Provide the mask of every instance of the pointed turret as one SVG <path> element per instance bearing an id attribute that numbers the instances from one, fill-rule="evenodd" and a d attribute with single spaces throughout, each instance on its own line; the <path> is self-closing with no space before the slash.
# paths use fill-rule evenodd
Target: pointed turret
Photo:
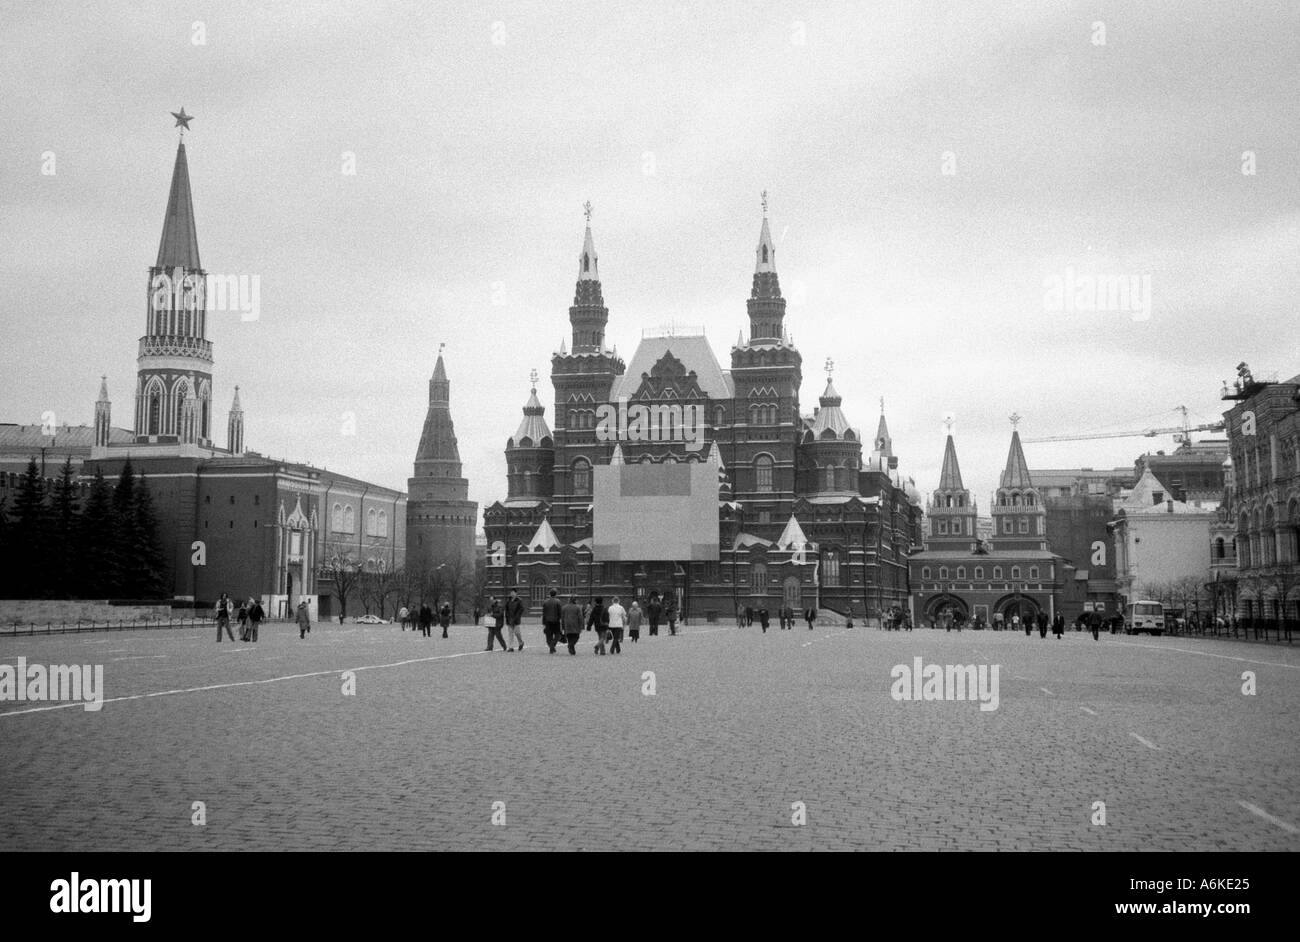
<path id="1" fill-rule="evenodd" d="M 228 419 L 228 429 L 227 446 L 231 455 L 237 456 L 243 454 L 244 424 L 244 418 L 239 393 L 239 387 L 236 385 Z"/>
<path id="2" fill-rule="evenodd" d="M 1001 488 L 1027 488 L 1032 486 L 1027 463 L 1017 430 L 1013 429 L 1013 433 L 1009 450 L 1006 466 L 1001 476 L 1000 483 Z"/>
<path id="3" fill-rule="evenodd" d="M 177 150 L 167 207 L 157 260 L 155 268 L 170 272 L 178 267 L 190 270 L 201 269 L 185 147 L 182 139 Z"/>
<path id="4" fill-rule="evenodd" d="M 549 444 L 552 434 L 544 418 L 545 409 L 538 397 L 535 385 L 531 391 L 529 399 L 523 408 L 524 417 L 508 444 L 511 447 L 536 447 L 542 445 L 544 441 Z"/>
<path id="5" fill-rule="evenodd" d="M 553 528 L 549 522 L 549 518 L 544 518 L 527 546 L 529 552 L 549 552 L 559 550 L 561 546 L 560 542 Z"/>
<path id="6" fill-rule="evenodd" d="M 791 515 L 781 535 L 776 542 L 778 549 L 785 550 L 805 550 L 809 545 L 807 538 L 794 514 Z"/>
<path id="7" fill-rule="evenodd" d="M 992 510 L 994 528 L 993 545 L 998 550 L 1046 549 L 1046 512 L 1040 496 L 1032 483 L 1016 425 L 1021 418 L 1017 415 L 1012 415 L 1013 431 L 1006 466 L 1002 473 Z"/>
<path id="8" fill-rule="evenodd" d="M 620 443 L 616 443 L 611 454 L 610 463 L 611 466 L 625 465 L 625 461 Z"/>
<path id="9" fill-rule="evenodd" d="M 574 301 L 570 309 L 570 320 L 572 327 L 572 353 L 600 353 L 604 351 L 604 333 L 608 318 L 608 310 L 604 305 L 590 220 L 592 206 L 589 202 L 584 205 L 587 220 L 583 247 L 579 260 L 579 275 L 576 286 Z"/>
<path id="10" fill-rule="evenodd" d="M 953 437 L 950 433 L 947 437 L 939 487 L 939 490 L 944 492 L 965 490 L 962 480 L 954 445 Z"/>
<path id="11" fill-rule="evenodd" d="M 820 440 L 825 438 L 844 439 L 848 437 L 857 438 L 857 434 L 851 427 L 841 408 L 842 399 L 833 385 L 833 380 L 829 376 L 827 385 L 819 400 L 820 406 L 811 427 L 815 439 Z M 827 435 L 828 431 L 834 434 Z"/>
<path id="12" fill-rule="evenodd" d="M 95 404 L 94 411 L 94 446 L 99 447 L 106 447 L 110 444 L 111 421 L 111 403 L 109 399 L 106 382 L 106 376 L 102 376 L 99 397 Z"/>
<path id="13" fill-rule="evenodd" d="M 507 441 L 506 454 L 508 481 L 507 504 L 518 501 L 534 502 L 541 498 L 550 496 L 552 487 L 552 471 L 555 459 L 553 435 L 544 418 L 544 408 L 537 395 L 538 372 L 534 370 L 530 373 L 531 389 L 529 398 L 523 409 L 523 418 L 514 435 Z"/>
<path id="14" fill-rule="evenodd" d="M 756 265 L 752 284 L 751 297 L 747 303 L 750 325 L 750 343 L 768 342 L 780 343 L 784 334 L 785 301 L 782 297 L 775 265 L 775 249 L 771 236 L 767 215 L 767 194 L 763 192 L 763 217 L 758 244 L 756 248 Z"/>
<path id="15" fill-rule="evenodd" d="M 449 408 L 449 382 L 441 351 L 437 358 L 432 377 L 429 383 L 429 405 L 415 461 L 415 472 L 417 477 L 432 476 L 450 482 L 449 478 L 463 481 L 457 441 Z M 465 499 L 462 493 L 458 499 Z"/>

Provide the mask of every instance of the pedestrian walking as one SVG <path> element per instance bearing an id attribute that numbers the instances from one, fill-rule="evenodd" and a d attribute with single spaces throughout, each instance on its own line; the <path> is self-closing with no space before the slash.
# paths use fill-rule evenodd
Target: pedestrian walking
<path id="1" fill-rule="evenodd" d="M 555 589 L 551 589 L 548 598 L 543 602 L 542 611 L 542 619 L 545 640 L 550 654 L 556 653 L 556 647 L 563 637 L 562 615 L 562 605 L 558 598 L 558 594 Z"/>
<path id="2" fill-rule="evenodd" d="M 504 608 L 494 596 L 490 600 L 488 616 L 490 620 L 488 640 L 486 651 L 492 651 L 494 640 L 498 642 L 502 651 L 507 651 L 507 646 L 502 631 L 504 623 Z"/>
<path id="3" fill-rule="evenodd" d="M 764 632 L 765 634 L 769 626 L 769 613 L 765 607 L 759 607 L 757 614 L 763 634 Z"/>
<path id="4" fill-rule="evenodd" d="M 265 616 L 265 612 L 259 600 L 255 598 L 250 598 L 248 605 L 249 628 L 250 638 L 251 642 L 256 643 L 258 641 L 260 625 Z"/>
<path id="5" fill-rule="evenodd" d="M 1045 639 L 1048 631 L 1048 615 L 1044 612 L 1040 611 L 1037 616 L 1037 623 L 1040 639 Z"/>
<path id="6" fill-rule="evenodd" d="M 663 607 L 657 593 L 652 593 L 648 602 L 646 610 L 646 614 L 649 624 L 649 636 L 657 636 L 661 617 L 663 612 Z"/>
<path id="7" fill-rule="evenodd" d="M 1088 618 L 1088 624 L 1095 641 L 1099 640 L 1099 633 L 1101 625 L 1101 617 L 1094 611 Z"/>
<path id="8" fill-rule="evenodd" d="M 431 628 L 433 620 L 433 612 L 431 607 L 426 603 L 422 603 L 419 612 L 419 625 L 420 633 L 425 637 L 431 637 Z"/>
<path id="9" fill-rule="evenodd" d="M 632 643 L 639 642 L 640 628 L 643 616 L 643 612 L 637 601 L 633 600 L 631 607 L 628 611 L 628 628 L 629 638 Z"/>
<path id="10" fill-rule="evenodd" d="M 241 642 L 246 642 L 249 640 L 248 635 L 248 611 L 245 603 L 241 602 L 238 608 L 237 615 L 239 626 L 239 634 Z"/>
<path id="11" fill-rule="evenodd" d="M 524 605 L 516 589 L 511 589 L 505 608 L 505 614 L 510 633 L 511 646 L 510 651 L 515 651 L 514 645 L 517 640 L 519 652 L 524 649 L 524 643 L 521 632 L 520 625 L 524 611 Z"/>
<path id="12" fill-rule="evenodd" d="M 805 610 L 803 614 L 809 630 L 813 630 L 816 616 L 816 609 L 810 606 Z"/>
<path id="13" fill-rule="evenodd" d="M 903 625 L 905 630 L 911 632 L 914 627 L 910 613 L 904 613 L 903 620 Z"/>
<path id="14" fill-rule="evenodd" d="M 754 611 L 752 606 L 745 606 L 745 618 L 746 626 L 752 626 L 754 618 Z"/>
<path id="15" fill-rule="evenodd" d="M 230 625 L 231 603 L 226 593 L 222 592 L 215 606 L 215 614 L 217 625 L 217 639 L 218 643 L 222 642 L 222 633 L 223 629 L 233 643 L 235 639 Z"/>
<path id="16" fill-rule="evenodd" d="M 448 638 L 448 628 L 452 620 L 452 609 L 449 603 L 444 602 L 439 610 L 438 616 L 438 620 L 442 630 L 442 638 Z"/>
<path id="17" fill-rule="evenodd" d="M 1065 619 L 1063 613 L 1057 612 L 1052 622 L 1053 632 L 1058 640 L 1062 640 L 1066 625 Z"/>
<path id="18" fill-rule="evenodd" d="M 737 627 L 744 627 L 745 625 L 744 609 L 737 605 L 736 615 Z"/>
<path id="19" fill-rule="evenodd" d="M 609 634 L 611 642 L 610 654 L 621 653 L 621 642 L 626 624 L 627 616 L 627 610 L 620 604 L 618 596 L 613 596 L 607 611 Z"/>
<path id="20" fill-rule="evenodd" d="M 310 614 L 306 600 L 301 600 L 298 606 L 296 614 L 296 622 L 300 630 L 300 640 L 305 638 L 305 634 L 310 632 L 311 628 Z"/>
<path id="21" fill-rule="evenodd" d="M 410 611 L 406 606 L 402 606 L 398 613 L 398 619 L 400 623 L 402 632 L 407 629 L 410 618 Z"/>
<path id="22" fill-rule="evenodd" d="M 669 596 L 664 607 L 664 618 L 668 623 L 670 631 L 670 635 L 675 636 L 678 617 L 678 611 L 675 596 Z"/>
<path id="23" fill-rule="evenodd" d="M 576 596 L 570 596 L 569 601 L 561 607 L 561 620 L 564 637 L 571 656 L 576 655 L 576 645 L 581 633 L 584 623 L 583 610 L 578 606 Z"/>
<path id="24" fill-rule="evenodd" d="M 592 601 L 588 614 L 586 625 L 588 631 L 595 630 L 597 637 L 597 643 L 594 647 L 594 653 L 598 655 L 606 654 L 605 645 L 605 632 L 608 627 L 608 617 L 603 606 L 601 597 L 595 597 Z"/>

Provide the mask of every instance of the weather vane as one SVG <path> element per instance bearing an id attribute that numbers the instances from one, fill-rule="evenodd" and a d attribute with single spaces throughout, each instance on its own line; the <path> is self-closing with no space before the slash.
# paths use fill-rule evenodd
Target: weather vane
<path id="1" fill-rule="evenodd" d="M 590 223 L 592 211 L 592 203 L 588 200 L 583 205 L 584 212 L 588 226 Z"/>
<path id="2" fill-rule="evenodd" d="M 881 414 L 883 415 L 885 410 L 884 402 L 884 398 L 885 397 L 881 396 L 879 402 Z"/>
<path id="3" fill-rule="evenodd" d="M 767 215 L 768 207 L 768 194 L 766 190 L 761 191 L 761 199 L 763 214 L 765 216 Z"/>
<path id="4" fill-rule="evenodd" d="M 828 380 L 830 379 L 833 372 L 834 365 L 832 357 L 827 357 L 825 363 L 824 369 L 828 376 Z"/>
<path id="5" fill-rule="evenodd" d="M 535 388 L 539 379 L 539 375 L 537 369 L 534 368 L 530 371 L 529 378 L 535 392 Z"/>
<path id="6" fill-rule="evenodd" d="M 185 113 L 184 106 L 180 111 L 170 113 L 176 120 L 174 127 L 180 127 L 183 136 L 184 131 L 189 129 L 189 123 L 194 117 Z"/>
<path id="7" fill-rule="evenodd" d="M 1017 413 L 1013 412 L 1009 419 L 1013 426 L 1013 430 L 1017 428 L 1018 424 L 1022 417 Z"/>

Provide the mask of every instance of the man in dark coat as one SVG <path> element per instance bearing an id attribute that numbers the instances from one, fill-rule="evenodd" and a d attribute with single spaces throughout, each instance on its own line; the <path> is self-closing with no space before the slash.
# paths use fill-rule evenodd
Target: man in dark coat
<path id="1" fill-rule="evenodd" d="M 438 616 L 438 620 L 442 630 L 442 638 L 448 638 L 448 628 L 452 620 L 452 611 L 449 603 L 444 602 L 439 611 Z"/>
<path id="2" fill-rule="evenodd" d="M 577 604 L 576 596 L 571 596 L 568 602 L 561 607 L 561 624 L 570 655 L 576 655 L 576 645 L 583 627 L 583 616 L 581 607 Z"/>
<path id="3" fill-rule="evenodd" d="M 595 597 L 588 615 L 586 627 L 588 631 L 593 630 L 597 632 L 597 643 L 594 647 L 594 654 L 605 655 L 605 634 L 608 629 L 608 617 L 601 597 Z"/>
<path id="4" fill-rule="evenodd" d="M 759 607 L 757 614 L 763 634 L 764 632 L 765 634 L 769 626 L 769 613 L 765 607 Z"/>
<path id="5" fill-rule="evenodd" d="M 493 651 L 493 641 L 499 642 L 502 651 L 507 651 L 507 646 L 502 631 L 504 619 L 504 608 L 496 598 L 491 598 L 488 617 L 490 621 L 487 651 Z"/>
<path id="6" fill-rule="evenodd" d="M 265 612 L 259 600 L 251 599 L 249 609 L 249 630 L 250 640 L 255 643 L 258 641 L 258 636 L 260 624 L 265 616 Z"/>
<path id="7" fill-rule="evenodd" d="M 421 605 L 419 616 L 419 625 L 421 633 L 426 637 L 431 637 L 431 628 L 433 620 L 433 612 L 430 606 L 426 603 Z"/>
<path id="8" fill-rule="evenodd" d="M 551 654 L 556 653 L 556 647 L 562 636 L 562 606 L 557 597 L 557 591 L 552 589 L 542 607 L 542 620 L 544 631 L 545 641 Z"/>
<path id="9" fill-rule="evenodd" d="M 505 614 L 512 645 L 510 651 L 515 651 L 514 645 L 517 640 L 519 652 L 525 648 L 520 628 L 520 624 L 524 613 L 524 604 L 519 597 L 516 589 L 511 589 L 505 608 Z"/>
<path id="10" fill-rule="evenodd" d="M 1049 622 L 1046 612 L 1040 611 L 1037 616 L 1037 623 L 1040 636 L 1041 639 L 1046 639 Z"/>
<path id="11" fill-rule="evenodd" d="M 816 609 L 811 606 L 804 611 L 804 617 L 807 623 L 809 630 L 813 630 L 816 617 Z"/>
<path id="12" fill-rule="evenodd" d="M 1054 618 L 1052 625 L 1054 634 L 1059 641 L 1062 638 L 1065 630 L 1066 624 L 1063 613 L 1057 612 Z"/>
<path id="13" fill-rule="evenodd" d="M 651 595 L 650 599 L 646 607 L 646 614 L 649 624 L 649 636 L 657 636 L 660 619 L 663 613 L 663 609 L 659 597 L 657 593 Z"/>

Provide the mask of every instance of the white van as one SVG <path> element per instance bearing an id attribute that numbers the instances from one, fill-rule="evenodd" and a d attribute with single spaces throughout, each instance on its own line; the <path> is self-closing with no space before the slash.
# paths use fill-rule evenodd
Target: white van
<path id="1" fill-rule="evenodd" d="M 1146 632 L 1159 637 L 1163 632 L 1165 627 L 1164 609 L 1161 602 L 1149 600 L 1140 600 L 1129 604 L 1125 607 L 1124 624 L 1126 634 L 1135 634 Z"/>

